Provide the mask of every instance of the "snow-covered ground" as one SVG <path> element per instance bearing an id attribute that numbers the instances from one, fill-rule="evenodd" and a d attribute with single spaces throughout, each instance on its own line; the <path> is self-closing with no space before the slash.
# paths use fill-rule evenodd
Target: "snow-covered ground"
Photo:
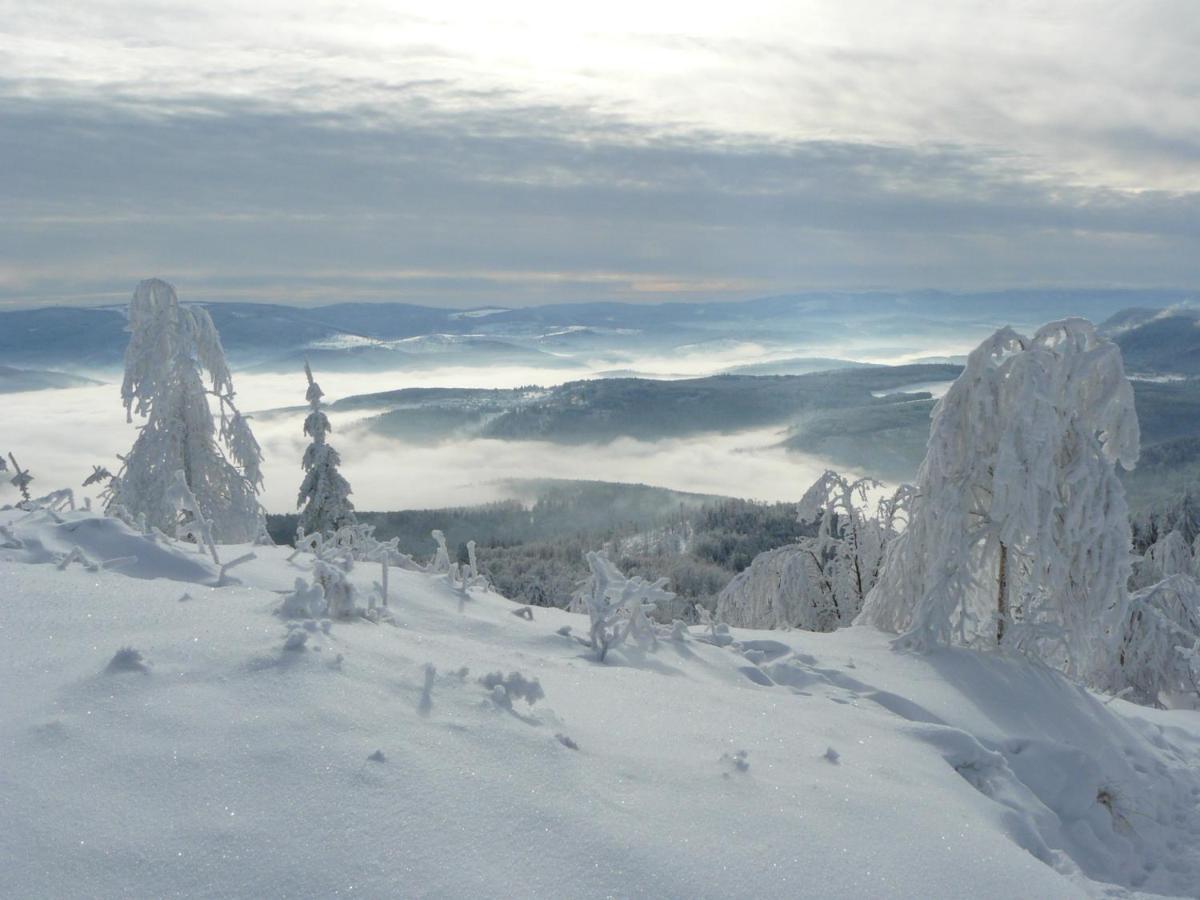
<path id="1" fill-rule="evenodd" d="M 497 594 L 473 590 L 465 602 L 442 576 L 391 570 L 393 623 L 284 621 L 272 611 L 310 562 L 282 548 L 221 547 L 225 560 L 252 550 L 259 558 L 231 571 L 244 584 L 215 587 L 216 567 L 190 546 L 145 539 L 113 519 L 0 510 L 0 773 L 0 895 L 7 897 L 867 897 L 1200 896 L 1200 712 L 1152 710 L 1097 696 L 1028 661 L 950 649 L 919 655 L 892 650 L 886 635 L 859 627 L 828 634 L 733 630 L 734 644 L 719 648 L 698 627 L 682 642 L 665 636 L 654 650 L 620 646 L 600 665 L 572 634 L 587 634 L 586 618 L 538 608 L 529 622 Z M 544 697 L 507 707 L 481 678 L 516 672 L 539 683 Z M 137 557 L 97 571 L 55 560 L 77 545 L 91 561 Z M 353 574 L 364 591 L 379 577 L 378 566 L 362 564 Z"/>

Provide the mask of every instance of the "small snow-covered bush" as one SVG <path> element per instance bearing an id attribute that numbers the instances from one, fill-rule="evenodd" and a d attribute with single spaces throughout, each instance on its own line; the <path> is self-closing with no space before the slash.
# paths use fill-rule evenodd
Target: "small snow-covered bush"
<path id="1" fill-rule="evenodd" d="M 315 581 L 311 584 L 304 579 L 299 577 L 295 579 L 293 591 L 287 594 L 277 612 L 285 618 L 306 619 L 324 615 L 327 608 L 323 586 Z"/>
<path id="2" fill-rule="evenodd" d="M 437 574 L 448 574 L 451 570 L 451 562 L 444 533 L 439 529 L 434 529 L 431 534 L 437 545 L 435 556 L 427 568 L 429 572 Z"/>
<path id="3" fill-rule="evenodd" d="M 523 700 L 531 706 L 546 696 L 537 678 L 528 679 L 520 673 L 515 671 L 506 676 L 499 672 L 494 672 L 480 678 L 479 683 L 492 692 L 493 699 L 501 706 L 511 709 L 513 700 Z"/>
<path id="4" fill-rule="evenodd" d="M 585 556 L 592 574 L 577 593 L 573 606 L 585 608 L 591 620 L 590 643 L 599 661 L 603 661 L 609 649 L 619 645 L 631 636 L 641 644 L 654 644 L 657 640 L 656 628 L 646 614 L 660 602 L 668 603 L 675 595 L 666 589 L 666 578 L 651 583 L 639 576 L 627 578 L 601 553 L 591 551 Z"/>
<path id="5" fill-rule="evenodd" d="M 314 583 L 321 588 L 326 602 L 327 614 L 332 617 L 348 618 L 358 613 L 357 590 L 348 577 L 349 571 L 349 561 L 319 558 L 314 562 L 313 573 Z"/>
<path id="6" fill-rule="evenodd" d="M 374 583 L 374 591 L 368 600 L 368 612 L 375 610 L 377 599 L 385 609 L 389 604 L 389 566 L 396 566 L 413 571 L 425 570 L 410 557 L 399 550 L 397 538 L 384 542 L 374 538 L 374 526 L 360 523 L 342 526 L 332 533 L 315 532 L 307 534 L 302 526 L 298 529 L 295 550 L 288 560 L 293 560 L 303 552 L 311 552 L 321 562 L 338 569 L 344 574 L 351 571 L 356 561 L 377 562 L 381 568 L 381 580 Z M 337 574 L 323 569 L 316 579 L 327 588 L 326 598 L 333 604 L 328 592 L 328 585 L 337 581 Z M 344 589 L 339 587 L 334 589 L 343 594 L 347 590 L 356 595 L 353 585 L 346 581 Z M 351 611 L 336 614 L 348 616 Z"/>
<path id="7" fill-rule="evenodd" d="M 126 646 L 119 649 L 113 656 L 105 668 L 106 674 L 139 673 L 148 673 L 150 669 L 141 652 L 130 646 Z"/>

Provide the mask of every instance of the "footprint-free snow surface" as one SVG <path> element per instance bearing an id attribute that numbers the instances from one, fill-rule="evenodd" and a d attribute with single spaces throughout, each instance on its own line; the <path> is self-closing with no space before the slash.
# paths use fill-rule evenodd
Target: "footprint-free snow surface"
<path id="1" fill-rule="evenodd" d="M 946 650 L 922 656 L 893 650 L 886 635 L 856 627 L 832 634 L 732 631 L 733 642 L 717 647 L 700 628 L 647 649 L 619 647 L 600 665 L 574 636 L 588 632 L 584 617 L 534 608 L 531 620 L 497 594 L 474 590 L 465 599 L 441 576 L 391 570 L 391 622 L 282 620 L 273 610 L 312 561 L 282 548 L 221 547 L 222 556 L 259 555 L 231 572 L 243 583 L 216 588 L 217 568 L 187 545 L 144 538 L 111 519 L 0 512 L 0 895 L 7 897 L 947 897 L 1200 896 L 1200 713 L 1152 710 L 1094 695 L 1025 660 Z M 57 564 L 75 540 L 91 563 L 126 556 L 120 565 Z M 380 573 L 365 563 L 353 575 L 365 591 Z"/>

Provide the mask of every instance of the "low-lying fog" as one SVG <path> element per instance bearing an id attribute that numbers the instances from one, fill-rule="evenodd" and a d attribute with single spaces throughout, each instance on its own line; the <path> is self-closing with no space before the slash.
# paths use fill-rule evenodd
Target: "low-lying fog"
<path id="1" fill-rule="evenodd" d="M 563 478 L 645 483 L 680 490 L 770 500 L 796 499 L 825 467 L 823 461 L 778 449 L 782 434 L 774 429 L 649 442 L 623 438 L 604 445 L 558 445 L 546 442 L 469 439 L 433 445 L 410 444 L 376 435 L 357 424 L 366 413 L 330 412 L 334 443 L 343 457 L 343 471 L 353 485 L 355 504 L 361 509 L 382 510 L 467 505 L 509 497 L 499 481 L 512 478 Z M 126 452 L 135 438 L 138 419 L 127 425 L 117 384 L 106 385 L 1 395 L 6 446 L 35 477 L 35 494 L 70 485 L 78 497 L 98 495 L 96 489 L 79 487 L 94 463 L 117 470 L 116 454 Z M 348 395 L 418 386 L 473 386 L 504 387 L 562 382 L 563 373 L 501 368 L 370 374 L 317 373 L 328 402 Z M 292 511 L 301 476 L 300 459 L 307 440 L 302 433 L 302 412 L 254 418 L 254 430 L 265 454 L 263 503 L 270 512 Z M 303 405 L 303 376 L 243 374 L 234 377 L 243 412 Z M 0 503 L 13 502 L 15 491 L 0 480 Z"/>
<path id="2" fill-rule="evenodd" d="M 434 445 L 406 443 L 372 433 L 357 424 L 367 414 L 334 411 L 330 415 L 338 448 L 359 509 L 432 508 L 492 501 L 508 497 L 501 480 L 528 478 L 561 478 L 643 483 L 680 490 L 767 500 L 795 500 L 826 466 L 823 460 L 780 450 L 781 432 L 772 429 L 654 441 L 620 439 L 604 445 L 558 445 L 546 442 L 464 439 Z M 957 342 L 929 339 L 921 346 L 888 344 L 875 334 L 848 341 L 776 346 L 733 338 L 677 347 L 668 353 L 626 352 L 576 356 L 578 367 L 464 366 L 372 373 L 317 371 L 327 403 L 346 396 L 412 387 L 489 387 L 551 386 L 567 381 L 621 373 L 657 378 L 699 377 L 741 366 L 809 356 L 888 364 L 965 353 L 978 337 L 965 332 Z M 5 427 L 4 445 L 33 473 L 39 494 L 68 485 L 80 496 L 98 493 L 79 487 L 94 463 L 117 469 L 116 455 L 131 447 L 138 423 L 126 424 L 117 383 L 97 386 L 0 395 L 0 419 Z M 270 512 L 291 511 L 301 476 L 300 460 L 305 444 L 300 411 L 255 418 L 254 428 L 265 454 L 263 503 Z M 234 376 L 239 406 L 247 413 L 304 405 L 303 374 L 240 373 Z M 15 492 L 0 479 L 0 503 L 12 501 Z"/>

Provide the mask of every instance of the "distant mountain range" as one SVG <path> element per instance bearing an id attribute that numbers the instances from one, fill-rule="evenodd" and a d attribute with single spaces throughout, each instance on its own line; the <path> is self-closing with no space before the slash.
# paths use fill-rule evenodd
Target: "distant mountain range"
<path id="1" fill-rule="evenodd" d="M 1186 376 L 1200 375 L 1200 307 L 1174 307 L 1162 309 L 1130 309 L 1119 312 L 1103 324 L 1102 331 L 1121 347 L 1126 371 L 1133 373 Z"/>
<path id="2" fill-rule="evenodd" d="M 862 366 L 800 375 L 776 376 L 724 375 L 666 381 L 631 378 L 612 378 L 569 382 L 552 388 L 487 389 L 479 388 L 411 388 L 349 397 L 330 404 L 330 413 L 371 411 L 364 425 L 379 434 L 412 442 L 436 442 L 465 437 L 547 441 L 563 444 L 601 443 L 625 436 L 648 441 L 708 433 L 726 433 L 771 426 L 784 427 L 833 410 L 878 410 L 907 405 L 930 396 L 928 392 L 906 393 L 908 386 L 954 380 L 962 369 L 955 365 Z"/>
<path id="3" fill-rule="evenodd" d="M 62 372 L 24 369 L 0 365 L 0 394 L 17 392 L 75 387 L 99 383 L 94 380 Z"/>
<path id="4" fill-rule="evenodd" d="M 640 355 L 684 354 L 699 357 L 727 353 L 739 342 L 755 342 L 779 358 L 740 370 L 750 374 L 797 374 L 828 363 L 830 368 L 848 364 L 840 349 L 836 358 L 828 350 L 873 340 L 877 350 L 902 354 L 971 336 L 977 339 L 1003 323 L 1025 328 L 1068 315 L 1082 315 L 1099 321 L 1120 313 L 1137 329 L 1153 326 L 1153 320 L 1123 310 L 1134 308 L 1156 311 L 1194 298 L 1181 291 L 1011 291 L 973 294 L 930 292 L 892 293 L 808 293 L 737 302 L 642 304 L 614 303 L 559 304 L 515 309 L 499 307 L 459 310 L 390 303 L 347 303 L 312 308 L 238 302 L 207 304 L 234 366 L 270 371 L 295 369 L 306 356 L 319 367 L 353 371 L 422 369 L 445 365 L 510 365 L 568 369 L 599 358 L 619 370 Z M 120 366 L 127 338 L 123 309 L 60 307 L 0 312 L 0 365 L 76 371 L 112 370 Z"/>

